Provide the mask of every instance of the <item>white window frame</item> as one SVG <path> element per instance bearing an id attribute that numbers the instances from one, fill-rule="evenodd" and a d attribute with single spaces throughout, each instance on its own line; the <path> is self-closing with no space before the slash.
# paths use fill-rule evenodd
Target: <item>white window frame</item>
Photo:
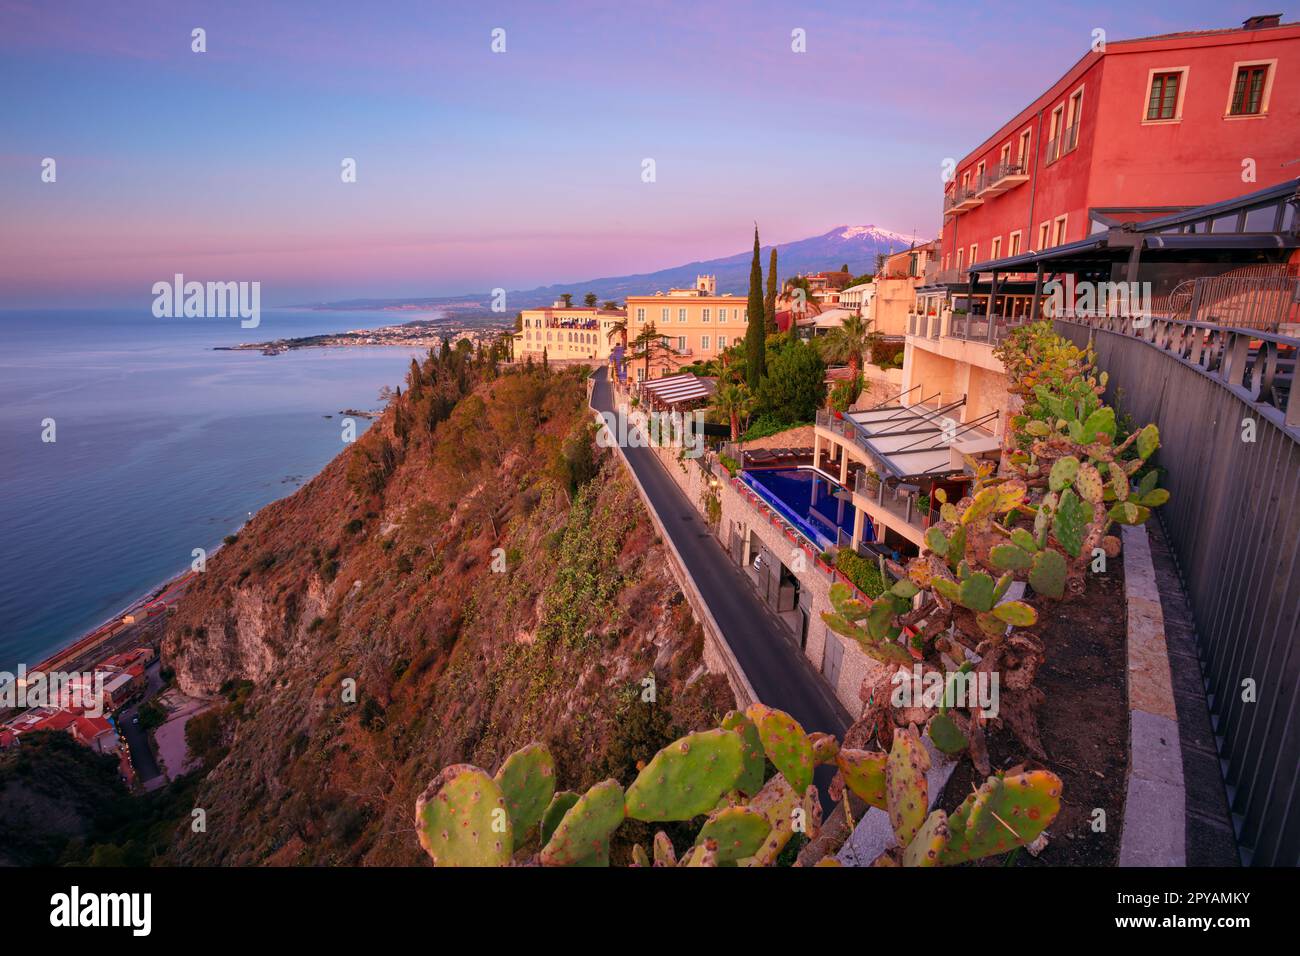
<path id="1" fill-rule="evenodd" d="M 1255 60 L 1239 61 L 1234 63 L 1231 70 L 1223 118 L 1232 121 L 1260 119 L 1268 115 L 1271 93 L 1277 69 L 1278 60 L 1273 58 Z M 1266 81 L 1261 95 L 1260 112 L 1251 114 L 1234 114 L 1230 112 L 1235 89 L 1237 75 L 1242 68 L 1256 67 L 1263 66 L 1267 68 Z"/>
<path id="2" fill-rule="evenodd" d="M 1151 68 L 1148 72 L 1144 98 L 1141 104 L 1140 121 L 1142 125 L 1170 125 L 1182 122 L 1184 102 L 1189 79 L 1190 65 L 1164 67 Z M 1148 119 L 1148 113 L 1152 88 L 1156 75 L 1171 74 L 1180 74 L 1178 94 L 1175 105 L 1174 117 L 1166 119 Z M 1229 107 L 1231 103 L 1231 91 L 1229 97 Z M 1235 83 L 1235 70 L 1233 76 Z"/>

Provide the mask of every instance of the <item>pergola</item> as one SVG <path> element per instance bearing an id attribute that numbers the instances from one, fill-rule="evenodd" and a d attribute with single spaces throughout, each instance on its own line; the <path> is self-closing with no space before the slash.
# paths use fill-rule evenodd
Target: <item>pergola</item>
<path id="1" fill-rule="evenodd" d="M 710 401 L 716 392 L 716 382 L 710 378 L 699 377 L 689 373 L 641 382 L 639 386 L 642 399 L 653 409 L 664 409 L 679 410 Z"/>

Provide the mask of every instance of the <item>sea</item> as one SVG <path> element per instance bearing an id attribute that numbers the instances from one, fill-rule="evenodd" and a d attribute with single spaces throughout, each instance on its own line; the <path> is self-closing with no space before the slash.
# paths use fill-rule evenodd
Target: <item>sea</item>
<path id="1" fill-rule="evenodd" d="M 397 324 L 415 316 L 380 312 L 263 309 L 259 328 L 242 329 L 238 319 L 155 319 L 148 308 L 141 311 L 0 311 L 0 671 L 13 673 L 20 662 L 30 667 L 119 613 L 163 582 L 190 568 L 196 547 L 210 553 L 261 507 L 296 490 L 345 448 L 341 410 L 378 410 L 381 387 L 401 385 L 411 358 L 424 350 L 401 347 L 302 348 L 271 356 L 254 351 L 220 351 L 215 347 Z M 369 422 L 356 418 L 358 436 Z"/>

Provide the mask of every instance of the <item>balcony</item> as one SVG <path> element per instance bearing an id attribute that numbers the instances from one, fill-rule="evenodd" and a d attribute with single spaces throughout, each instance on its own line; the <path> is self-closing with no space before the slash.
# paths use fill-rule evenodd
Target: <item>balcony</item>
<path id="1" fill-rule="evenodd" d="M 968 188 L 958 187 L 952 196 L 947 197 L 945 214 L 959 215 L 969 211 L 983 204 L 984 200 L 978 196 L 974 190 Z"/>
<path id="2" fill-rule="evenodd" d="M 907 335 L 937 340 L 942 333 L 943 316 L 938 314 L 908 313 Z"/>
<path id="3" fill-rule="evenodd" d="M 900 483 L 892 486 L 865 469 L 857 471 L 852 483 L 855 498 L 865 499 L 870 505 L 865 509 L 871 516 L 874 507 L 885 515 L 876 514 L 877 519 L 886 516 L 885 523 L 901 531 L 900 524 L 908 526 L 915 532 L 923 533 L 929 524 L 930 499 L 928 495 L 923 495 L 917 486 Z M 905 534 L 909 539 L 916 540 L 918 536 L 911 534 Z M 888 518 L 896 519 L 892 523 Z"/>
<path id="4" fill-rule="evenodd" d="M 1001 163 L 990 171 L 986 172 L 977 188 L 977 195 L 987 198 L 998 195 L 1028 180 L 1029 176 L 1022 163 Z"/>
<path id="5" fill-rule="evenodd" d="M 943 334 L 950 337 L 972 342 L 986 343 L 990 345 L 999 345 L 1009 332 L 1032 321 L 1028 316 L 1009 316 L 953 313 L 949 319 L 948 327 Z"/>

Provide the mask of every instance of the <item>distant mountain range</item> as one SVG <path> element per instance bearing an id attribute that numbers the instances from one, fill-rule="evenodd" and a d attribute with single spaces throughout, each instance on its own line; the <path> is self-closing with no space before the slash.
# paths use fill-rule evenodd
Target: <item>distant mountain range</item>
<path id="1" fill-rule="evenodd" d="M 563 293 L 572 293 L 574 302 L 579 304 L 586 293 L 595 293 L 600 300 L 624 300 L 628 295 L 649 294 L 674 288 L 692 288 L 697 274 L 715 274 L 719 293 L 747 294 L 752 248 L 731 256 L 688 263 L 650 273 L 600 278 L 521 290 L 508 290 L 506 299 L 511 316 L 519 309 L 549 305 Z M 801 273 L 837 269 L 846 263 L 855 275 L 875 271 L 876 255 L 908 249 L 914 238 L 873 225 L 857 226 L 840 225 L 818 236 L 778 245 L 778 270 L 782 279 Z M 314 307 L 332 309 L 389 309 L 454 306 L 459 309 L 490 308 L 490 291 L 476 294 L 412 299 L 357 299 L 319 304 Z M 760 257 L 766 272 L 770 246 L 764 246 Z M 926 242 L 929 237 L 918 236 L 916 243 Z"/>

